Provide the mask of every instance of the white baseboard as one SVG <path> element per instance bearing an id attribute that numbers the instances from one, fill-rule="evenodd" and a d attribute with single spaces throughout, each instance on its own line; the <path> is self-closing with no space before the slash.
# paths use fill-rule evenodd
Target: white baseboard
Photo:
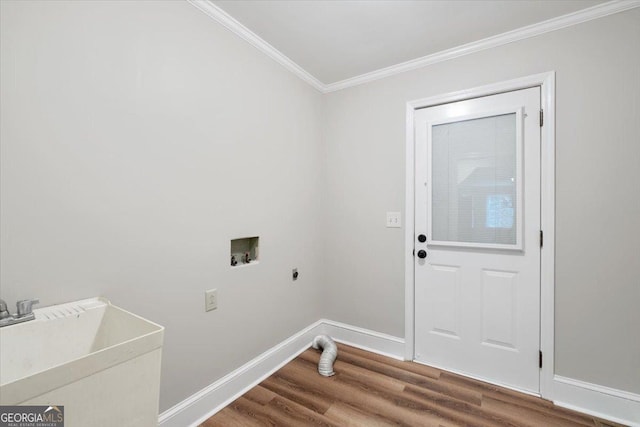
<path id="1" fill-rule="evenodd" d="M 321 326 L 322 333 L 328 335 L 337 342 L 349 345 L 400 360 L 404 360 L 405 344 L 405 340 L 397 337 L 354 326 L 325 319 L 321 319 Z"/>
<path id="2" fill-rule="evenodd" d="M 268 377 L 308 348 L 316 335 L 326 334 L 332 337 L 335 341 L 394 358 L 403 360 L 405 352 L 405 340 L 397 337 L 325 319 L 321 319 L 265 352 L 249 362 L 203 389 L 161 414 L 159 418 L 159 425 L 163 427 L 173 427 L 196 426 Z M 553 401 L 557 405 L 598 417 L 627 425 L 640 427 L 640 395 L 555 375 L 553 381 Z"/>
<path id="3" fill-rule="evenodd" d="M 279 369 L 309 347 L 313 338 L 320 329 L 321 321 L 318 321 L 258 356 L 254 359 L 191 396 L 159 415 L 159 425 L 163 427 L 173 427 L 196 426 L 201 423 Z"/>
<path id="4" fill-rule="evenodd" d="M 553 379 L 553 400 L 556 405 L 581 412 L 604 419 L 631 426 L 640 427 L 640 395 L 590 383 L 556 375 Z"/>
<path id="5" fill-rule="evenodd" d="M 388 335 L 329 320 L 321 319 L 260 355 L 254 359 L 191 396 L 163 413 L 159 417 L 159 426 L 166 427 L 173 427 L 196 426 L 201 423 L 271 375 L 305 350 L 309 348 L 314 337 L 320 334 L 327 334 L 337 341 L 373 352 L 400 359 L 404 353 L 404 340 Z"/>

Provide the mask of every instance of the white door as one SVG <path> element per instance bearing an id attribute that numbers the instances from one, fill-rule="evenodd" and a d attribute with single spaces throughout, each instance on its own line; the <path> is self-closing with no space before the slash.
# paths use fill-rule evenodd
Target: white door
<path id="1" fill-rule="evenodd" d="M 540 87 L 526 89 L 436 106 L 415 111 L 415 163 L 415 360 L 427 364 L 519 389 L 538 393 L 539 387 L 540 292 Z"/>

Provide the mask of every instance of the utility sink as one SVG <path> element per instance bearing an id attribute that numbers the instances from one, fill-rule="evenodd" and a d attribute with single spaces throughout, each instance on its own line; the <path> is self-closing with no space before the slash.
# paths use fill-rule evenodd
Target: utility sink
<path id="1" fill-rule="evenodd" d="M 0 405 L 49 405 L 64 406 L 65 426 L 136 426 L 157 425 L 161 351 L 164 331 L 163 327 L 117 307 L 104 298 L 94 298 L 34 310 L 36 320 L 0 328 Z"/>

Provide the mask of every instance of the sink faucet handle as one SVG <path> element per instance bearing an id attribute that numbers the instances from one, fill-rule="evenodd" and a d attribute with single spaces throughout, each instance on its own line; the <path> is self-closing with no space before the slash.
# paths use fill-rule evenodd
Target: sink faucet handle
<path id="1" fill-rule="evenodd" d="M 0 300 L 0 319 L 4 319 L 9 317 L 10 315 L 10 313 L 8 311 L 7 305 L 5 301 L 1 299 Z"/>
<path id="2" fill-rule="evenodd" d="M 39 299 L 30 299 L 26 300 L 21 300 L 16 303 L 17 307 L 17 313 L 18 317 L 20 317 L 28 315 L 32 313 L 32 306 L 39 303 Z"/>

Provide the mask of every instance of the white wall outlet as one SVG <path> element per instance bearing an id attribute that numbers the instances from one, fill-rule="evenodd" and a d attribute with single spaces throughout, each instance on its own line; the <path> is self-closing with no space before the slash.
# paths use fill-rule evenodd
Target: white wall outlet
<path id="1" fill-rule="evenodd" d="M 211 311 L 217 309 L 217 289 L 213 289 L 205 291 L 205 311 Z"/>
<path id="2" fill-rule="evenodd" d="M 391 228 L 401 228 L 402 225 L 401 220 L 401 212 L 387 212 L 386 227 Z"/>

